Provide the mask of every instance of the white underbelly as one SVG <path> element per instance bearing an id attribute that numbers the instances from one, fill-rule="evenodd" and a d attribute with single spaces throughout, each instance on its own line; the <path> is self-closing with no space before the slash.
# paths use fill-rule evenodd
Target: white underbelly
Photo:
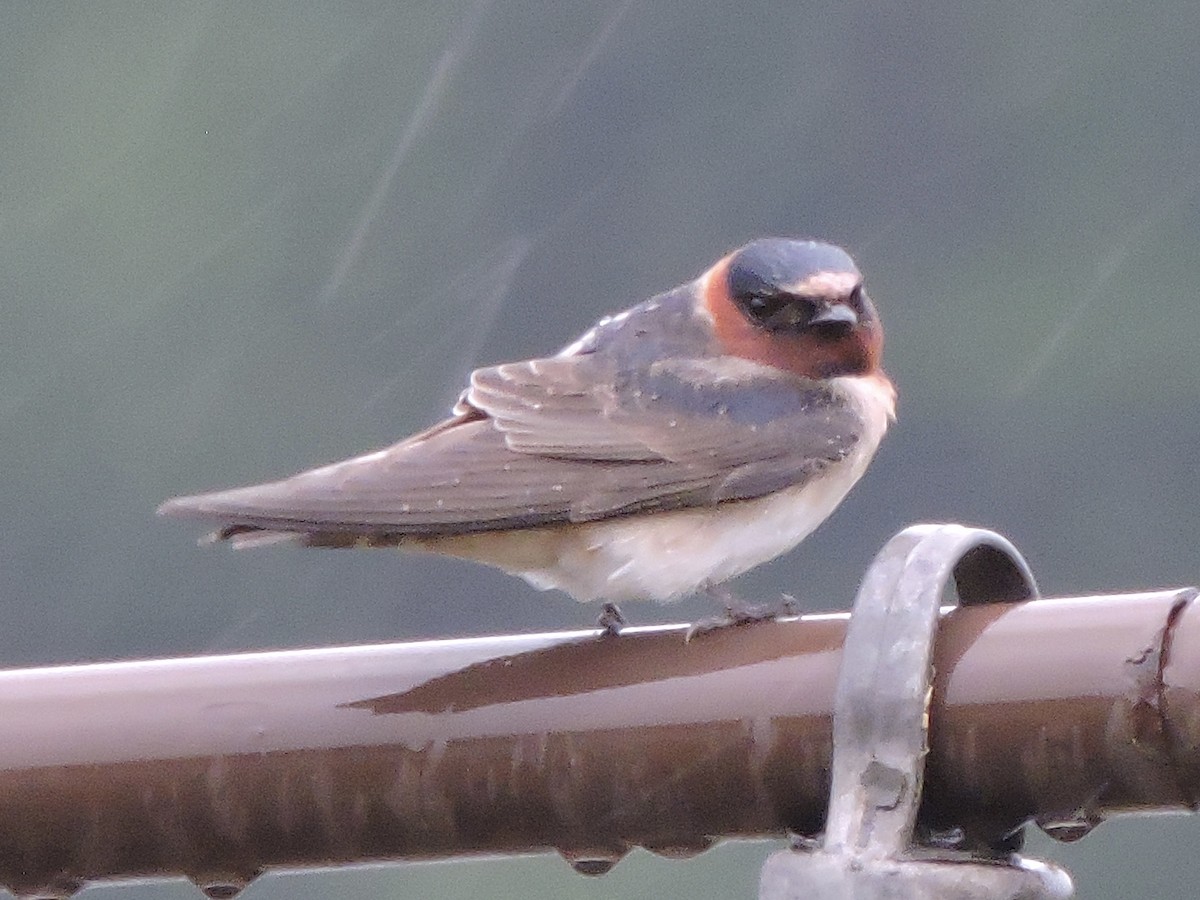
<path id="1" fill-rule="evenodd" d="M 539 588 L 560 588 L 580 600 L 605 599 L 619 601 L 636 599 L 675 600 L 707 584 L 719 584 L 794 548 L 830 514 L 853 484 L 850 467 L 845 465 L 817 482 L 764 497 L 701 510 L 687 510 L 594 523 L 579 527 L 563 544 L 554 567 L 517 573 Z"/>

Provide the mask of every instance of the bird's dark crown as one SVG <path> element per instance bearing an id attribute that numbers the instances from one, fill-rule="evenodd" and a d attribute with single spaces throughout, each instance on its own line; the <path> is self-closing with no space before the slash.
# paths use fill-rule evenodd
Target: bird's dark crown
<path id="1" fill-rule="evenodd" d="M 749 243 L 734 254 L 730 267 L 730 287 L 735 294 L 760 290 L 777 290 L 800 283 L 821 272 L 845 272 L 859 275 L 859 271 L 852 258 L 840 247 L 819 241 L 778 238 L 764 238 Z"/>

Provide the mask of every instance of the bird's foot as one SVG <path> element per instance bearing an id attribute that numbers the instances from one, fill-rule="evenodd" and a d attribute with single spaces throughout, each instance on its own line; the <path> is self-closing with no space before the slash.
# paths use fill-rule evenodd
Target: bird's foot
<path id="1" fill-rule="evenodd" d="M 619 635 L 620 631 L 627 623 L 620 609 L 615 603 L 605 602 L 597 619 L 597 625 L 601 630 L 601 636 L 608 637 L 614 637 Z"/>
<path id="2" fill-rule="evenodd" d="M 795 615 L 797 606 L 795 598 L 787 594 L 782 594 L 780 604 L 751 604 L 738 597 L 722 585 L 710 585 L 703 588 L 702 592 L 720 602 L 724 608 L 724 614 L 700 619 L 690 626 L 685 636 L 685 643 L 700 635 L 725 628 L 744 626 L 767 621 L 773 621 L 783 616 Z"/>

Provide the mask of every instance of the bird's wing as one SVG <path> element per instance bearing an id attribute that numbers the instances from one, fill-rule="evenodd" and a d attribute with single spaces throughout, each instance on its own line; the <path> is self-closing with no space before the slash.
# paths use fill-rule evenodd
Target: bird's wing
<path id="1" fill-rule="evenodd" d="M 256 530 L 374 535 L 439 535 L 588 521 L 644 511 L 688 508 L 757 497 L 808 481 L 849 453 L 861 435 L 862 417 L 823 382 L 801 380 L 730 358 L 663 360 L 648 367 L 622 371 L 587 355 L 533 360 L 477 370 L 455 418 L 383 450 L 267 484 L 169 501 L 161 512 L 225 521 L 225 537 Z"/>

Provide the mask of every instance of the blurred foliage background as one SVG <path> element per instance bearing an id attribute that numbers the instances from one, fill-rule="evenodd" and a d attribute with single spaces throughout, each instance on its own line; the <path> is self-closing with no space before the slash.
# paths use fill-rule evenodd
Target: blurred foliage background
<path id="1" fill-rule="evenodd" d="M 434 558 L 287 550 L 238 554 L 195 546 L 196 527 L 154 520 L 153 508 L 169 495 L 262 480 L 391 442 L 439 417 L 475 365 L 555 351 L 602 314 L 691 278 L 728 249 L 761 234 L 828 237 L 855 253 L 888 328 L 887 366 L 901 388 L 900 420 L 871 471 L 831 521 L 797 552 L 740 580 L 742 596 L 794 592 L 812 608 L 846 607 L 868 560 L 889 535 L 912 520 L 956 520 L 998 528 L 1025 551 L 1048 594 L 1108 591 L 1200 582 L 1191 528 L 1200 499 L 1197 474 L 1200 190 L 1200 5 L 1190 3 L 822 4 L 638 2 L 237 3 L 7 3 L 0 12 L 0 370 L 2 665 L 13 665 L 584 626 L 596 612 L 486 569 Z M 637 853 L 601 880 L 579 878 L 553 857 L 389 867 L 263 879 L 252 897 L 313 896 L 753 896 L 766 845 L 733 845 L 681 864 Z M 1035 839 L 1035 850 L 1071 865 L 1083 897 L 1192 897 L 1200 873 L 1195 820 L 1113 822 L 1071 848 Z M 676 621 L 712 611 L 706 601 L 626 610 L 637 621 Z M 92 888 L 91 896 L 189 896 L 185 884 Z"/>

